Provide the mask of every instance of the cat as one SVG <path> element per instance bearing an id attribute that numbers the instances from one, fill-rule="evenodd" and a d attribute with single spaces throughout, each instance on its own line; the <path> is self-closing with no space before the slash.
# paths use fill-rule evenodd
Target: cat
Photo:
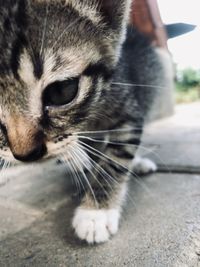
<path id="1" fill-rule="evenodd" d="M 5 0 L 0 0 L 0 112 L 0 157 L 2 162 L 38 162 L 54 158 L 66 164 L 76 180 L 77 186 L 82 191 L 80 204 L 75 211 L 72 221 L 72 226 L 76 235 L 81 239 L 91 244 L 108 241 L 111 236 L 117 233 L 123 204 L 126 197 L 128 180 L 134 171 L 141 172 L 156 171 L 156 165 L 147 159 L 142 160 L 136 157 L 136 152 L 140 143 L 144 122 L 157 92 L 156 87 L 162 81 L 163 71 L 158 55 L 148 40 L 133 28 L 128 26 L 131 4 L 131 0 Z"/>

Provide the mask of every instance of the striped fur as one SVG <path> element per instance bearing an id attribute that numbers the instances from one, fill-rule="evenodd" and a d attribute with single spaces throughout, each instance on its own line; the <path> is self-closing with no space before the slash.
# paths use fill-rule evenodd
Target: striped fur
<path id="1" fill-rule="evenodd" d="M 116 233 L 122 205 L 133 159 L 140 142 L 144 120 L 155 93 L 152 88 L 123 85 L 122 83 L 133 84 L 161 85 L 162 77 L 162 68 L 156 53 L 147 40 L 133 29 L 129 29 L 126 39 L 127 26 L 131 0 L 24 0 L 0 0 L 0 111 L 0 156 L 2 161 L 30 160 L 29 156 L 38 146 L 42 147 L 43 158 L 58 158 L 68 165 L 74 176 L 77 180 L 78 186 L 85 190 L 83 198 L 73 220 L 73 226 L 78 236 L 90 243 L 106 241 L 110 235 Z M 67 105 L 44 107 L 44 97 L 48 87 L 58 82 L 74 80 L 79 79 L 79 87 L 77 95 L 71 103 Z M 104 218 L 101 225 L 87 236 L 87 226 L 93 221 L 97 220 L 98 216 Z M 100 236 L 98 231 L 103 228 L 104 235 Z M 34 160 L 40 155 L 35 153 Z"/>

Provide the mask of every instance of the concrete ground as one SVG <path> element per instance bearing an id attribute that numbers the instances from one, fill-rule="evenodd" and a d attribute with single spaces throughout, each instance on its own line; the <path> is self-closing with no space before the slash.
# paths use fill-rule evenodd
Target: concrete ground
<path id="1" fill-rule="evenodd" d="M 158 164 L 159 168 L 158 172 L 140 179 L 139 183 L 133 178 L 130 182 L 130 189 L 119 233 L 106 244 L 95 246 L 89 246 L 77 240 L 74 236 L 70 224 L 71 219 L 75 205 L 71 196 L 72 188 L 62 166 L 55 167 L 49 164 L 41 167 L 28 166 L 10 170 L 0 176 L 0 267 L 45 266 L 51 267 L 64 266 L 90 267 L 97 266 L 111 267 L 132 266 L 144 267 L 171 266 L 190 267 L 200 266 L 200 134 L 200 102 L 190 105 L 178 107 L 174 116 L 170 118 L 155 122 L 146 128 L 142 147 L 140 153 L 154 159 Z"/>

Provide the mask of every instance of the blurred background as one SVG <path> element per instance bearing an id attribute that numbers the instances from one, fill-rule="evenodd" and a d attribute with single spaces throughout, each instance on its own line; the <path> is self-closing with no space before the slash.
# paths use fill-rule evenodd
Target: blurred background
<path id="1" fill-rule="evenodd" d="M 200 51 L 200 18 L 199 14 L 200 6 L 200 1 L 198 0 L 133 0 L 133 6 L 132 23 L 142 32 L 149 36 L 151 38 L 154 45 L 170 52 L 172 58 L 172 62 L 174 70 L 174 85 L 170 89 L 170 80 L 168 80 L 169 84 L 169 90 L 171 90 L 171 95 L 166 95 L 165 99 L 169 99 L 167 105 L 169 109 L 169 114 L 172 109 L 171 105 L 182 103 L 189 103 L 200 100 L 200 59 L 199 55 Z M 163 106 L 165 105 L 163 101 Z M 165 112 L 167 116 L 166 109 Z"/>
<path id="2" fill-rule="evenodd" d="M 164 24 L 180 23 L 185 23 L 193 25 L 197 25 L 195 29 L 181 36 L 168 40 L 167 44 L 170 52 L 171 52 L 176 69 L 176 83 L 175 98 L 177 103 L 190 102 L 200 100 L 200 34 L 200 17 L 199 13 L 200 7 L 200 1 L 198 0 L 157 0 L 161 16 Z"/>

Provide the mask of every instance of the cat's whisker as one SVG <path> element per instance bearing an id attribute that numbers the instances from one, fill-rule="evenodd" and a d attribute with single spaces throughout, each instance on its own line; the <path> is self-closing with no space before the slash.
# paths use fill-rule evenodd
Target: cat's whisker
<path id="1" fill-rule="evenodd" d="M 120 185 L 120 183 L 110 175 L 96 162 L 90 157 L 90 163 L 95 170 L 96 170 L 107 184 L 112 192 L 113 190 L 112 186 L 111 186 L 113 182 L 118 186 Z M 101 187 L 104 193 L 109 197 L 109 194 L 100 182 L 95 176 L 95 175 L 90 168 L 85 163 L 85 168 L 89 171 L 97 182 Z M 136 208 L 137 206 L 133 198 L 127 192 L 127 196 L 131 202 Z M 84 148 L 80 145 L 79 148 L 77 148 L 81 153 L 81 157 Z M 79 159 L 80 160 L 81 160 L 79 156 L 77 155 Z M 106 179 L 107 176 L 108 179 Z M 105 177 L 104 176 L 105 174 Z"/>
<path id="2" fill-rule="evenodd" d="M 90 161 L 94 162 L 93 163 L 93 166 L 99 174 L 100 174 L 103 179 L 108 185 L 111 190 L 112 192 L 113 190 L 113 189 L 111 185 L 114 183 L 115 184 L 117 185 L 115 186 L 120 186 L 120 183 L 112 176 L 105 170 L 96 162 L 90 157 Z M 127 192 L 126 191 L 126 195 L 127 197 L 136 208 L 137 206 L 137 205 L 135 201 L 131 195 Z M 98 155 L 92 152 L 89 152 L 92 154 L 96 156 L 98 156 Z M 85 148 L 82 145 L 78 145 L 83 149 Z M 105 174 L 105 178 L 104 176 Z"/>
<path id="3" fill-rule="evenodd" d="M 95 169 L 101 176 L 104 180 L 109 186 L 112 189 L 111 183 L 107 182 L 109 181 L 101 174 L 107 175 L 105 176 L 109 177 L 110 180 L 118 185 L 120 185 L 117 180 L 105 171 L 101 166 L 90 157 L 91 164 L 92 164 Z M 82 149 L 85 149 L 82 147 L 81 145 Z"/>
<path id="4" fill-rule="evenodd" d="M 106 178 L 105 180 L 105 176 L 104 178 L 103 174 L 107 176 L 110 176 L 110 180 L 111 180 L 118 185 L 120 185 L 116 179 L 115 179 L 104 170 L 100 165 L 101 164 L 99 164 L 88 155 L 89 156 L 89 160 L 91 165 L 101 176 L 104 180 L 109 186 L 112 190 L 111 182 L 110 184 Z M 78 149 L 84 150 L 84 147 L 82 145 L 78 144 Z"/>
<path id="5" fill-rule="evenodd" d="M 1 159 L 0 157 L 0 173 L 3 172 L 4 172 L 10 167 L 12 163 L 11 162 L 4 159 Z M 0 179 L 0 186 L 2 186 L 8 183 L 9 182 L 9 178 L 4 178 L 4 176 L 1 176 Z"/>
<path id="6" fill-rule="evenodd" d="M 74 152 L 75 151 L 71 151 L 71 155 L 73 156 L 73 160 L 75 164 L 81 173 L 84 179 L 87 184 L 90 191 L 94 200 L 94 205 L 95 203 L 96 208 L 98 208 L 98 202 L 95 196 L 95 194 L 89 181 L 88 178 L 85 173 L 82 165 L 83 164 L 85 163 L 83 161 L 81 165 L 80 158 L 78 161 L 77 156 Z"/>
<path id="7" fill-rule="evenodd" d="M 81 187 L 82 187 L 84 192 L 86 192 L 86 187 L 85 189 L 84 183 L 83 183 L 79 173 L 79 171 L 75 163 L 74 164 L 74 159 L 70 152 L 68 150 L 68 155 L 70 156 L 71 160 L 69 166 L 68 163 L 69 163 L 68 159 L 67 159 L 65 154 L 63 154 L 63 156 L 65 160 L 66 164 L 67 162 L 67 167 L 70 166 L 68 167 L 72 167 L 72 174 L 73 172 L 75 176 L 74 176 L 77 180 L 77 181 Z"/>
<path id="8" fill-rule="evenodd" d="M 1 167 L 1 171 L 5 171 L 6 169 L 10 167 L 11 163 L 11 162 L 4 159 L 1 159 L 0 163 Z"/>
<path id="9" fill-rule="evenodd" d="M 61 163 L 66 165 L 67 167 L 67 174 L 68 172 L 69 171 L 71 175 L 69 176 L 72 178 L 72 182 L 74 182 L 76 186 L 78 192 L 82 191 L 81 190 L 80 187 L 80 183 L 78 179 L 75 175 L 75 172 L 69 160 L 67 159 L 66 158 L 64 154 L 62 154 L 62 156 L 61 154 L 59 158 L 58 156 L 58 158 Z"/>
<path id="10" fill-rule="evenodd" d="M 137 145 L 125 142 L 120 141 L 120 142 L 104 140 L 101 140 L 90 137 L 84 136 L 80 136 L 79 134 L 79 138 L 88 140 L 93 142 L 100 143 L 110 144 L 118 146 L 131 146 L 135 148 L 139 148 L 143 150 L 148 154 L 153 154 L 168 170 L 170 174 L 170 170 L 164 161 L 159 154 L 154 151 L 153 150 L 142 145 Z"/>
<path id="11" fill-rule="evenodd" d="M 80 195 L 82 191 L 81 190 L 82 185 L 81 185 L 79 177 L 75 176 L 74 175 L 74 170 L 70 161 L 69 162 L 68 160 L 67 165 L 70 171 L 71 175 L 72 178 L 76 186 L 76 187 L 78 194 L 79 195 Z"/>
<path id="12" fill-rule="evenodd" d="M 102 178 L 104 181 L 108 186 L 112 193 L 113 191 L 114 193 L 114 188 L 112 187 L 113 183 L 117 185 L 115 186 L 120 186 L 120 183 L 100 166 L 99 164 L 90 158 L 90 159 L 93 163 L 92 165 L 93 167 Z M 126 194 L 127 197 L 136 208 L 137 206 L 137 205 L 135 201 L 130 195 L 127 191 Z M 99 181 L 98 182 L 103 190 L 103 191 L 108 197 L 110 196 L 106 189 L 104 188 L 97 178 L 95 179 Z"/>
<path id="13" fill-rule="evenodd" d="M 0 168 L 1 166 L 4 161 L 4 159 L 0 158 Z"/>
<path id="14" fill-rule="evenodd" d="M 125 86 L 131 87 L 135 86 L 136 87 L 144 87 L 155 88 L 162 89 L 166 89 L 166 87 L 164 86 L 154 85 L 148 84 L 144 84 L 130 83 L 113 82 L 112 85 L 116 85 Z"/>
<path id="15" fill-rule="evenodd" d="M 90 152 L 92 151 L 96 153 L 102 157 L 100 158 L 107 160 L 108 163 L 111 163 L 112 162 L 116 164 L 121 167 L 124 171 L 126 171 L 130 172 L 130 170 L 126 167 L 121 164 L 108 156 L 100 151 L 89 145 L 79 140 L 78 142 L 85 148 L 83 149 L 85 149 Z"/>
<path id="16" fill-rule="evenodd" d="M 78 142 L 81 143 L 83 145 L 84 149 L 90 153 L 98 157 L 108 163 L 113 163 L 120 167 L 125 172 L 123 173 L 127 173 L 133 177 L 135 182 L 140 186 L 153 198 L 155 198 L 154 197 L 148 187 L 141 181 L 140 182 L 140 178 L 136 173 L 129 169 L 125 166 L 113 159 L 109 157 L 103 153 L 85 143 L 81 141 Z"/>
<path id="17" fill-rule="evenodd" d="M 46 15 L 44 21 L 44 27 L 43 29 L 42 38 L 40 52 L 40 56 L 42 56 L 44 51 L 44 46 L 46 33 L 47 27 L 47 23 L 49 11 L 49 3 L 47 3 L 46 10 Z"/>
<path id="18" fill-rule="evenodd" d="M 94 165 L 93 163 L 92 165 L 91 158 L 89 164 L 91 166 L 86 166 L 88 165 L 83 163 L 85 168 L 86 168 L 87 171 L 91 174 L 94 179 L 100 186 L 105 194 L 109 197 L 109 194 L 108 193 L 100 182 L 96 177 L 94 173 L 95 172 L 93 172 L 91 167 L 94 167 L 92 168 L 96 169 Z M 76 153 L 74 150 L 74 152 L 77 156 L 78 159 L 81 160 L 81 156 L 82 156 L 83 149 L 80 149 L 80 148 L 76 150 Z M 78 155 L 78 151 L 79 153 L 82 155 Z"/>
<path id="19" fill-rule="evenodd" d="M 69 166 L 72 166 L 72 171 L 74 170 L 77 180 L 78 183 L 80 187 L 80 191 L 78 192 L 81 192 L 81 187 L 82 187 L 84 192 L 86 192 L 86 189 L 83 182 L 82 183 L 82 179 L 80 175 L 79 170 L 74 162 L 73 157 L 73 156 L 69 151 L 68 149 L 68 155 L 69 155 L 71 159 L 70 162 L 68 159 L 67 163 L 69 163 Z"/>
<path id="20" fill-rule="evenodd" d="M 137 145 L 121 141 L 111 141 L 100 139 L 94 139 L 96 138 L 81 135 L 77 136 L 81 139 L 85 139 L 93 142 L 100 143 L 110 144 L 122 146 L 128 145 L 133 146 L 137 148 L 141 146 L 139 145 Z M 151 150 L 149 149 L 150 150 L 146 149 L 151 152 Z"/>
<path id="21" fill-rule="evenodd" d="M 131 132 L 135 130 L 138 131 L 136 130 L 141 130 L 144 128 L 140 127 L 128 127 L 126 128 L 105 130 L 93 131 L 85 131 L 75 132 L 71 134 L 74 135 L 89 134 L 99 134 L 114 133 L 118 133 Z"/>

